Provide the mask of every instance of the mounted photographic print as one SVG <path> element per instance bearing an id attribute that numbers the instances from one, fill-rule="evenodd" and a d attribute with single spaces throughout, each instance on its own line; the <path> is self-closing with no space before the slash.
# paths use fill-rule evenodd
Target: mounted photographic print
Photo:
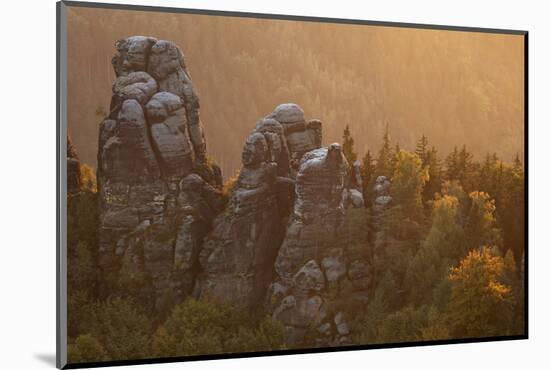
<path id="1" fill-rule="evenodd" d="M 58 368 L 68 368 L 458 343 L 527 338 L 527 79 L 527 31 L 501 30 L 91 3 L 60 2 L 58 15 Z"/>

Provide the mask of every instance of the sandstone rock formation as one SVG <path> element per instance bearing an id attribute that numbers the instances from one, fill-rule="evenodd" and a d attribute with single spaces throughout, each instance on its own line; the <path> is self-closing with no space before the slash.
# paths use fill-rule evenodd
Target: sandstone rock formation
<path id="1" fill-rule="evenodd" d="M 374 199 L 374 203 L 372 208 L 374 216 L 378 216 L 389 206 L 392 201 L 392 197 L 390 195 L 390 190 L 391 184 L 389 180 L 384 176 L 378 176 L 375 182 L 373 189 Z"/>
<path id="2" fill-rule="evenodd" d="M 384 214 L 392 205 L 393 200 L 390 194 L 391 183 L 386 176 L 378 176 L 376 179 L 372 189 L 373 199 L 372 204 L 370 208 L 369 241 L 373 248 L 373 266 L 385 265 L 383 260 L 386 254 L 386 249 L 388 238 L 383 229 Z M 374 271 L 373 273 L 377 278 L 381 278 L 386 271 Z"/>
<path id="3" fill-rule="evenodd" d="M 338 143 L 322 148 L 322 123 L 317 120 L 306 121 L 303 110 L 296 104 L 281 104 L 268 116 L 259 120 L 244 144 L 241 171 L 228 196 L 221 193 L 222 181 L 220 169 L 208 159 L 199 111 L 199 102 L 192 85 L 181 51 L 172 42 L 134 35 L 118 42 L 113 64 L 117 77 L 114 83 L 110 112 L 100 127 L 98 161 L 98 185 L 100 204 L 98 258 L 102 276 L 99 296 L 105 297 L 113 293 L 132 296 L 162 315 L 186 297 L 210 298 L 248 309 L 267 308 L 273 317 L 284 324 L 288 344 L 339 345 L 349 343 L 354 309 L 365 308 L 370 276 L 366 219 L 359 162 L 348 165 Z"/>
<path id="4" fill-rule="evenodd" d="M 284 133 L 290 157 L 290 171 L 291 177 L 295 178 L 302 156 L 306 153 L 310 151 L 321 147 L 322 137 L 322 123 L 318 120 L 314 119 L 306 122 L 303 110 L 298 105 L 291 103 L 278 105 L 273 112 L 267 117 L 274 119 L 282 125 L 284 129 Z"/>
<path id="5" fill-rule="evenodd" d="M 363 182 L 361 172 L 361 164 L 359 160 L 357 160 L 348 167 L 348 173 L 345 178 L 344 203 L 345 208 L 348 208 L 350 206 L 356 208 L 364 208 L 365 206 L 364 198 L 363 193 Z"/>
<path id="6" fill-rule="evenodd" d="M 112 61 L 117 78 L 114 83 L 109 116 L 101 124 L 99 138 L 98 165 L 98 186 L 100 194 L 100 229 L 99 264 L 104 276 L 102 290 L 104 296 L 116 290 L 142 298 L 153 309 L 161 311 L 191 293 L 198 268 L 198 256 L 202 239 L 209 229 L 213 219 L 225 206 L 220 190 L 222 182 L 219 168 L 207 160 L 206 147 L 199 115 L 199 100 L 195 93 L 180 49 L 173 42 L 142 36 L 133 36 L 116 43 L 117 52 Z"/>
<path id="7" fill-rule="evenodd" d="M 300 160 L 305 153 L 320 146 L 321 142 L 320 121 L 312 120 L 306 125 L 303 110 L 295 104 L 281 104 L 269 116 L 258 121 L 255 128 L 248 137 L 244 146 L 242 157 L 243 165 L 231 196 L 228 208 L 215 219 L 213 230 L 205 240 L 200 259 L 203 270 L 199 285 L 200 295 L 209 297 L 247 307 L 260 307 L 267 288 L 273 277 L 273 265 L 286 231 L 286 221 L 294 199 L 293 163 Z"/>
<path id="8" fill-rule="evenodd" d="M 296 198 L 293 211 L 287 228 L 286 235 L 275 262 L 276 277 L 270 287 L 267 299 L 267 306 L 271 308 L 274 318 L 281 321 L 285 326 L 286 342 L 292 345 L 302 344 L 314 337 L 313 345 L 336 345 L 349 343 L 350 327 L 348 323 L 347 309 L 357 304 L 364 305 L 366 298 L 368 268 L 365 251 L 346 242 L 346 236 L 349 236 L 349 222 L 345 207 L 345 200 L 347 177 L 347 164 L 339 144 L 332 144 L 327 148 L 322 148 L 307 152 L 302 157 L 296 179 Z"/>
<path id="9" fill-rule="evenodd" d="M 350 187 L 351 188 L 355 189 L 361 192 L 363 191 L 363 180 L 361 174 L 361 163 L 359 160 L 355 160 L 351 165 Z"/>

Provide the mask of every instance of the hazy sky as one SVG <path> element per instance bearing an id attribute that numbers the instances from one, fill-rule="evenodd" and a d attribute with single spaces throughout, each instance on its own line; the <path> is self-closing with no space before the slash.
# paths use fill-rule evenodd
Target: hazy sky
<path id="1" fill-rule="evenodd" d="M 68 106 L 69 132 L 83 162 L 96 166 L 98 128 L 103 114 L 109 107 L 112 84 L 115 78 L 110 61 L 115 51 L 114 41 L 133 35 L 147 35 L 175 41 L 181 48 L 201 103 L 201 115 L 205 130 L 209 154 L 221 165 L 225 179 L 240 167 L 240 156 L 244 140 L 259 118 L 268 114 L 279 103 L 294 102 L 303 107 L 307 118 L 319 118 L 323 123 L 323 144 L 339 141 L 344 127 L 349 123 L 360 156 L 368 149 L 377 151 L 385 124 L 389 124 L 392 140 L 403 148 L 412 149 L 418 137 L 425 133 L 443 156 L 455 146 L 466 144 L 478 158 L 490 150 L 509 160 L 523 152 L 524 85 L 523 36 L 480 33 L 256 19 L 245 18 L 80 8 L 68 7 Z"/>

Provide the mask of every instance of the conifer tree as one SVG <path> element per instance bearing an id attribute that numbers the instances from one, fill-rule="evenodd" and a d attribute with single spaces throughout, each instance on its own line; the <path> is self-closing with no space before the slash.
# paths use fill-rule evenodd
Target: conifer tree
<path id="1" fill-rule="evenodd" d="M 398 205 L 403 209 L 405 216 L 412 218 L 417 220 L 422 210 L 422 194 L 423 188 L 428 178 L 428 172 L 422 166 L 420 158 L 415 154 L 402 149 L 397 155 L 395 168 L 392 179 L 393 179 L 391 192 L 395 202 Z"/>
<path id="2" fill-rule="evenodd" d="M 473 162 L 473 156 L 467 149 L 465 145 L 460 150 L 455 146 L 453 150 L 447 157 L 445 161 L 446 170 L 445 173 L 447 180 L 458 180 L 466 192 L 477 190 L 477 177 L 476 175 L 478 171 L 477 164 Z"/>
<path id="3" fill-rule="evenodd" d="M 354 140 L 352 136 L 351 137 L 351 132 L 349 126 L 350 125 L 346 125 L 342 138 L 343 142 L 342 149 L 343 149 L 343 153 L 348 162 L 350 166 L 357 160 L 357 154 L 354 150 Z"/>
<path id="4" fill-rule="evenodd" d="M 455 145 L 452 152 L 445 158 L 445 176 L 446 180 L 459 180 L 458 149 Z"/>
<path id="5" fill-rule="evenodd" d="M 415 152 L 422 161 L 422 166 L 428 170 L 429 178 L 425 186 L 423 193 L 423 198 L 424 204 L 432 200 L 435 194 L 441 191 L 442 179 L 442 175 L 441 164 L 437 155 L 437 151 L 433 145 L 430 149 L 428 146 L 428 138 L 423 134 L 417 143 Z"/>
<path id="6" fill-rule="evenodd" d="M 370 204 L 372 185 L 375 179 L 374 177 L 375 169 L 374 160 L 369 150 L 368 149 L 362 159 L 361 168 L 361 174 L 363 182 L 363 193 L 365 204 Z"/>
<path id="7" fill-rule="evenodd" d="M 375 172 L 376 176 L 385 176 L 390 178 L 392 174 L 392 166 L 393 152 L 391 147 L 391 143 L 389 133 L 389 127 L 386 123 L 385 133 L 384 131 L 382 146 L 379 151 L 376 163 Z"/>
<path id="8" fill-rule="evenodd" d="M 496 208 L 494 200 L 490 198 L 489 194 L 484 192 L 474 191 L 469 194 L 470 204 L 466 220 L 465 231 L 467 238 L 467 244 L 472 248 L 477 248 L 483 245 L 490 245 L 502 248 L 502 241 L 501 232 L 497 227 L 495 215 Z"/>
<path id="9" fill-rule="evenodd" d="M 477 189 L 477 182 L 475 177 L 476 173 L 476 169 L 473 160 L 473 156 L 467 149 L 464 144 L 459 153 L 458 158 L 459 177 L 458 179 L 461 183 L 465 191 L 469 192 L 473 191 Z"/>
<path id="10" fill-rule="evenodd" d="M 494 166 L 494 158 L 491 153 L 487 153 L 483 162 L 480 168 L 480 175 L 479 190 L 487 192 L 491 194 L 493 193 L 492 188 L 494 182 L 492 178 L 492 170 Z"/>
<path id="11" fill-rule="evenodd" d="M 370 152 L 370 150 L 367 150 L 364 155 L 362 161 L 361 169 L 362 173 L 363 182 L 366 186 L 373 180 L 374 174 L 375 169 L 374 160 Z"/>
<path id="12" fill-rule="evenodd" d="M 497 204 L 498 218 L 500 224 L 503 232 L 504 249 L 513 249 L 515 257 L 523 255 L 525 247 L 525 183 L 523 167 L 518 157 L 513 167 L 506 172 L 506 198 L 507 204 L 503 205 Z"/>
<path id="13" fill-rule="evenodd" d="M 513 165 L 507 164 L 498 159 L 495 153 L 485 155 L 485 159 L 479 171 L 479 190 L 489 195 L 494 201 L 496 209 L 495 216 L 498 227 L 502 230 L 503 246 L 503 250 L 512 249 L 517 256 L 522 254 L 524 246 L 524 180 L 522 167 L 518 157 L 515 159 Z"/>
<path id="14" fill-rule="evenodd" d="M 396 144 L 393 151 L 393 155 L 391 161 L 391 173 L 393 174 L 395 171 L 397 164 L 399 154 L 401 151 L 401 149 L 399 143 L 396 143 Z"/>
<path id="15" fill-rule="evenodd" d="M 449 268 L 465 256 L 465 234 L 459 219 L 460 207 L 458 198 L 449 195 L 445 195 L 433 202 L 432 224 L 425 239 L 409 265 L 404 279 L 405 287 L 409 294 L 410 299 L 416 304 L 429 304 L 432 298 L 434 288 L 445 278 Z"/>
<path id="16" fill-rule="evenodd" d="M 427 165 L 428 153 L 429 155 L 428 141 L 427 137 L 423 134 L 421 137 L 417 142 L 415 152 L 419 157 L 421 159 L 424 166 Z"/>
<path id="17" fill-rule="evenodd" d="M 440 161 L 438 157 L 436 148 L 433 145 L 432 148 L 428 151 L 426 155 L 425 166 L 428 170 L 428 176 L 429 178 L 425 185 L 423 192 L 423 200 L 425 205 L 429 201 L 434 199 L 435 194 L 441 192 L 441 190 L 443 179 L 441 165 Z"/>

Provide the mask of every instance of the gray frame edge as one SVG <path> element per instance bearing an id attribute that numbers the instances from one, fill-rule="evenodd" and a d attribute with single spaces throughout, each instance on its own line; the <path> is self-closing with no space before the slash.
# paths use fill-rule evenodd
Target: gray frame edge
<path id="1" fill-rule="evenodd" d="M 67 142 L 67 111 L 66 107 L 67 99 L 67 36 L 66 3 L 57 1 L 56 6 L 56 102 L 56 147 L 57 151 L 56 158 L 56 170 L 57 182 L 56 186 L 57 208 L 56 220 L 57 234 L 56 240 L 57 244 L 56 255 L 56 367 L 60 369 L 67 365 L 67 281 L 66 277 L 67 265 L 67 172 L 66 164 Z"/>
<path id="2" fill-rule="evenodd" d="M 474 32 L 498 34 L 519 35 L 524 35 L 529 32 L 526 30 L 512 29 L 490 28 L 471 26 L 462 26 L 435 24 L 413 23 L 394 21 L 383 21 L 347 18 L 336 18 L 317 16 L 311 16 L 284 14 L 266 13 L 260 13 L 237 11 L 207 9 L 144 5 L 119 4 L 104 2 L 98 2 L 71 0 L 60 0 L 67 6 L 74 7 L 104 9 L 133 11 L 148 12 L 158 12 L 184 14 L 249 18 L 279 20 L 312 22 L 321 23 L 348 24 L 404 28 L 435 30 L 455 31 L 462 32 Z"/>

